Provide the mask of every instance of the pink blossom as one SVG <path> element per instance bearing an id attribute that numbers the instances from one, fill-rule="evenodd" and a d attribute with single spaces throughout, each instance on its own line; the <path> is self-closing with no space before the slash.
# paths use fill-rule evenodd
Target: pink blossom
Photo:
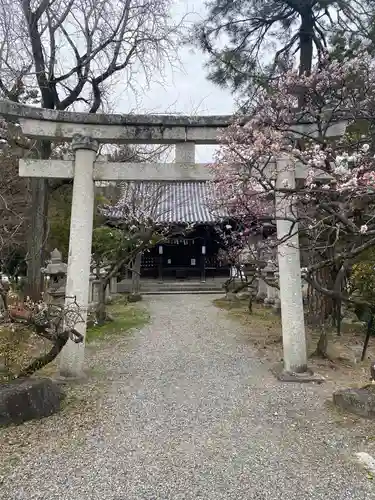
<path id="1" fill-rule="evenodd" d="M 341 204 L 351 215 L 353 202 L 375 192 L 375 159 L 371 133 L 356 137 L 348 134 L 327 143 L 329 125 L 342 119 L 342 114 L 353 123 L 359 120 L 375 121 L 375 60 L 363 53 L 359 57 L 346 60 L 340 64 L 327 58 L 308 75 L 301 75 L 291 70 L 278 79 L 270 82 L 270 89 L 259 92 L 251 117 L 238 116 L 233 125 L 223 131 L 220 138 L 222 142 L 212 166 L 215 196 L 214 207 L 223 209 L 233 217 L 244 222 L 256 219 L 262 221 L 274 218 L 274 196 L 279 190 L 291 205 L 309 201 L 310 206 L 318 207 L 321 202 L 331 203 L 339 198 Z M 276 185 L 277 170 L 275 160 L 282 158 L 294 169 L 297 164 L 306 170 L 305 185 L 294 192 L 286 174 L 284 181 Z M 304 104 L 297 114 L 298 97 L 303 92 Z M 308 123 L 313 124 L 318 133 L 312 135 L 306 128 Z M 303 148 L 296 147 L 295 138 L 302 138 Z M 296 122 L 305 124 L 304 130 L 296 129 Z M 371 211 L 362 216 L 375 220 Z M 360 229 L 367 225 L 365 221 L 357 231 L 363 233 Z"/>

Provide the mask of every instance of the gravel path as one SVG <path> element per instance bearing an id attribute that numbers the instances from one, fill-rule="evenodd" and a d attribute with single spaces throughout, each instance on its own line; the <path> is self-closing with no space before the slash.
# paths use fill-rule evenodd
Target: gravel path
<path id="1" fill-rule="evenodd" d="M 358 451 L 350 440 L 350 432 L 331 422 L 321 396 L 322 387 L 311 385 L 287 385 L 278 383 L 259 359 L 255 351 L 241 339 L 239 328 L 211 304 L 212 297 L 175 295 L 147 299 L 152 319 L 149 325 L 136 334 L 130 350 L 125 355 L 119 348 L 112 352 L 111 387 L 104 397 L 100 411 L 100 424 L 86 430 L 76 445 L 53 452 L 47 448 L 42 454 L 23 460 L 4 481 L 0 491 L 0 498 L 10 500 L 42 499 L 47 500 L 187 500 L 252 499 L 315 500 L 375 499 L 375 486 L 354 461 L 353 453 Z"/>

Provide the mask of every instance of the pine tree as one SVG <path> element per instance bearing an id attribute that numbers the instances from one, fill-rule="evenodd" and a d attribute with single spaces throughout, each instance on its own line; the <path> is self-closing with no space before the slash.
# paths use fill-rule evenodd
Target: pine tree
<path id="1" fill-rule="evenodd" d="M 253 91 L 260 85 L 266 85 L 269 79 L 283 72 L 293 64 L 296 54 L 299 54 L 299 73 L 310 72 L 315 53 L 319 57 L 327 51 L 329 46 L 329 37 L 335 25 L 345 29 L 352 23 L 353 27 L 359 18 L 366 18 L 366 8 L 363 3 L 356 0 L 211 0 L 208 4 L 207 18 L 195 26 L 194 37 L 203 51 L 210 56 L 207 65 L 209 72 L 209 79 L 219 85 L 229 87 L 232 91 L 250 100 Z"/>

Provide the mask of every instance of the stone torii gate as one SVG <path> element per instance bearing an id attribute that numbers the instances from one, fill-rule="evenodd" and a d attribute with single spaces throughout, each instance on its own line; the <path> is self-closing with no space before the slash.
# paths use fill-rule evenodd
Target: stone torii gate
<path id="1" fill-rule="evenodd" d="M 7 101 L 0 101 L 0 114 L 9 120 L 18 121 L 25 136 L 39 139 L 71 141 L 75 156 L 74 161 L 64 160 L 20 160 L 19 175 L 27 177 L 73 179 L 73 190 L 66 292 L 66 305 L 70 304 L 73 296 L 79 306 L 83 321 L 75 327 L 85 337 L 88 302 L 94 203 L 94 181 L 140 181 L 211 180 L 211 175 L 207 164 L 195 164 L 195 145 L 210 145 L 218 143 L 219 133 L 232 122 L 232 116 L 215 116 L 117 115 L 91 114 L 56 111 L 21 105 Z M 301 285 L 300 259 L 297 233 L 290 241 L 278 246 L 278 256 L 280 279 L 280 296 L 283 331 L 284 355 L 284 369 L 287 374 L 307 372 L 307 355 Z M 135 144 L 175 144 L 176 150 L 175 163 L 116 163 L 97 161 L 97 151 L 100 143 Z M 78 377 L 82 375 L 84 356 L 84 343 L 76 344 L 69 340 L 61 353 L 60 372 L 63 377 Z M 278 169 L 277 183 L 281 183 L 286 178 L 293 187 L 296 178 L 303 178 L 307 175 L 303 169 L 285 169 L 285 162 L 277 162 Z M 277 221 L 277 233 L 279 240 L 289 233 L 291 222 Z M 330 135 L 339 136 L 343 131 L 341 125 L 333 126 Z M 300 131 L 306 132 L 306 126 L 296 125 L 295 131 L 298 136 Z M 314 132 L 309 124 L 307 133 Z M 288 210 L 280 206 L 277 210 Z"/>

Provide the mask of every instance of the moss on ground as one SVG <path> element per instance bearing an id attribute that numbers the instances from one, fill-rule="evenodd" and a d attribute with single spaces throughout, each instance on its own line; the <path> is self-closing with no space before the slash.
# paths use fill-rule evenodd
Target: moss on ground
<path id="1" fill-rule="evenodd" d="M 51 346 L 50 342 L 37 335 L 25 326 L 21 325 L 17 325 L 12 328 L 0 327 L 0 381 L 4 381 L 8 380 L 18 373 L 25 366 L 33 359 L 43 353 L 47 352 Z M 105 340 L 109 337 L 118 336 L 122 336 L 134 328 L 141 327 L 146 324 L 149 318 L 148 314 L 145 308 L 138 304 L 130 304 L 122 299 L 108 305 L 108 312 L 114 320 L 101 326 L 94 326 L 87 329 L 87 333 L 86 340 L 88 344 L 101 340 Z M 44 376 L 52 376 L 56 373 L 57 365 L 56 360 L 42 369 L 36 374 Z"/>
<path id="2" fill-rule="evenodd" d="M 132 329 L 141 327 L 148 322 L 149 316 L 146 309 L 137 304 L 130 304 L 123 301 L 117 302 L 108 306 L 108 312 L 114 320 L 101 325 L 91 326 L 87 330 L 86 339 L 88 343 L 114 335 L 122 335 Z"/>
<path id="3" fill-rule="evenodd" d="M 282 340 L 282 332 L 281 319 L 280 315 L 274 313 L 273 309 L 259 304 L 254 304 L 252 314 L 248 313 L 248 300 L 229 301 L 223 298 L 213 300 L 214 305 L 219 308 L 228 311 L 230 316 L 240 321 L 244 324 L 252 327 L 251 334 L 255 338 L 258 332 L 265 340 L 271 340 L 269 337 L 273 337 L 271 343 L 275 343 L 276 339 Z M 347 340 L 350 336 L 355 343 L 362 344 L 365 333 L 365 327 L 356 323 L 351 324 L 342 322 L 341 331 L 343 339 Z M 312 344 L 319 339 L 320 332 L 316 329 L 307 326 L 308 339 Z M 336 331 L 333 327 L 328 329 L 332 335 L 336 335 Z M 261 332 L 257 331 L 261 328 Z"/>
<path id="4" fill-rule="evenodd" d="M 253 305 L 253 311 L 250 315 L 248 308 L 248 300 L 228 301 L 222 298 L 214 300 L 214 305 L 227 311 L 231 317 L 240 322 L 246 326 L 250 326 L 252 328 L 245 330 L 249 332 L 249 340 L 252 340 L 257 345 L 265 343 L 273 343 L 282 341 L 281 320 L 279 316 L 273 313 L 272 309 L 256 304 Z"/>

